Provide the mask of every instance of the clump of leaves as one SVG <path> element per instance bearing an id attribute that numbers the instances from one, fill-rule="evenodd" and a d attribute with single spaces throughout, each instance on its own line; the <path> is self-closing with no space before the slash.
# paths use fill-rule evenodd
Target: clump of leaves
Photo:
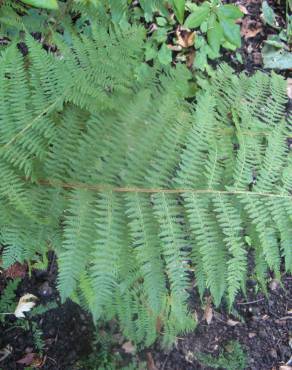
<path id="1" fill-rule="evenodd" d="M 234 51 L 241 46 L 240 26 L 235 22 L 244 15 L 243 14 L 238 7 L 232 4 L 223 5 L 219 0 L 213 0 L 209 1 L 205 1 L 200 6 L 192 3 L 187 4 L 190 14 L 185 21 L 184 26 L 191 29 L 199 29 L 196 35 L 195 40 L 196 56 L 194 62 L 194 66 L 202 70 L 206 69 L 207 62 L 207 58 L 214 59 L 220 57 L 220 47 Z"/>
<path id="2" fill-rule="evenodd" d="M 239 342 L 235 341 L 231 341 L 226 344 L 223 350 L 222 349 L 217 357 L 201 353 L 196 354 L 198 361 L 205 366 L 209 366 L 216 369 L 221 368 L 228 370 L 242 370 L 246 368 L 247 364 L 247 359 L 246 354 Z"/>
<path id="3" fill-rule="evenodd" d="M 193 66 L 198 69 L 206 70 L 208 58 L 212 59 L 216 59 L 221 56 L 220 51 L 221 47 L 234 51 L 241 46 L 240 26 L 235 22 L 244 15 L 238 7 L 232 4 L 223 5 L 219 0 L 210 0 L 198 5 L 190 1 L 173 1 L 172 6 L 167 13 L 164 8 L 164 11 L 154 18 L 154 21 L 148 34 L 149 36 L 146 46 L 146 61 L 158 59 L 160 63 L 167 65 L 171 63 L 172 59 L 172 50 L 176 51 L 180 51 L 182 46 L 188 48 L 194 44 L 196 51 Z M 191 43 L 187 42 L 186 45 L 182 45 L 179 39 L 181 34 L 180 30 L 190 36 Z M 169 45 L 169 38 L 173 39 L 174 29 L 176 29 L 177 45 Z M 177 58 L 180 59 L 184 52 Z M 189 30 L 196 30 L 194 33 Z M 189 15 L 185 18 L 185 13 Z"/>

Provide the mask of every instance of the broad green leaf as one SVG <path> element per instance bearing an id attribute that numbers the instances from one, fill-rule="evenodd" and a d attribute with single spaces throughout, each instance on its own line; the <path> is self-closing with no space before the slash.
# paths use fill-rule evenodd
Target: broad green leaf
<path id="1" fill-rule="evenodd" d="M 180 24 L 183 24 L 184 20 L 185 6 L 185 0 L 173 0 L 174 8 L 175 15 L 178 20 Z"/>
<path id="2" fill-rule="evenodd" d="M 163 27 L 167 25 L 167 20 L 163 17 L 156 17 L 156 21 L 157 25 Z"/>
<path id="3" fill-rule="evenodd" d="M 201 6 L 197 8 L 195 12 L 191 13 L 186 20 L 184 25 L 188 28 L 196 28 L 200 26 L 208 17 L 210 10 L 210 8 L 205 6 Z"/>
<path id="4" fill-rule="evenodd" d="M 163 44 L 160 49 L 158 53 L 158 59 L 161 64 L 165 65 L 169 65 L 172 61 L 172 53 L 170 49 L 168 48 L 166 44 Z"/>
<path id="5" fill-rule="evenodd" d="M 202 33 L 206 33 L 208 29 L 208 23 L 209 22 L 205 21 L 203 22 L 202 22 L 200 26 L 200 30 Z"/>
<path id="6" fill-rule="evenodd" d="M 223 5 L 218 7 L 217 12 L 219 18 L 222 19 L 226 19 L 235 20 L 242 17 L 243 15 L 243 14 L 237 6 L 230 4 L 226 4 L 228 5 Z"/>
<path id="7" fill-rule="evenodd" d="M 204 37 L 203 37 L 199 35 L 198 34 L 195 38 L 195 44 L 194 44 L 196 49 L 198 49 L 206 45 L 206 41 L 205 41 Z"/>
<path id="8" fill-rule="evenodd" d="M 53 10 L 58 9 L 58 4 L 56 0 L 22 0 L 22 2 L 28 5 L 34 6 L 34 7 L 46 9 Z"/>
<path id="9" fill-rule="evenodd" d="M 212 60 L 217 59 L 221 56 L 220 55 L 219 51 L 215 51 L 207 44 L 205 47 L 206 52 L 209 59 L 210 58 Z"/>
<path id="10" fill-rule="evenodd" d="M 292 68 L 292 53 L 288 51 L 281 49 L 275 48 L 270 45 L 266 44 L 263 48 L 262 50 L 263 60 L 265 68 L 278 69 L 283 70 Z"/>
<path id="11" fill-rule="evenodd" d="M 264 21 L 269 25 L 273 27 L 277 26 L 276 25 L 276 16 L 273 10 L 269 5 L 267 1 L 264 0 L 262 4 L 262 9 Z"/>
<path id="12" fill-rule="evenodd" d="M 236 46 L 232 44 L 228 41 L 225 39 L 223 39 L 221 45 L 222 43 L 223 48 L 233 51 L 234 51 L 238 48 Z"/>
<path id="13" fill-rule="evenodd" d="M 223 29 L 219 22 L 215 21 L 212 26 L 210 26 L 207 32 L 207 37 L 208 43 L 214 52 L 217 53 L 219 52 L 221 42 L 223 38 Z"/>
<path id="14" fill-rule="evenodd" d="M 222 19 L 220 23 L 223 29 L 223 32 L 226 39 L 228 41 L 232 44 L 237 47 L 240 47 L 241 45 L 240 26 L 234 23 L 233 21 L 225 20 Z"/>
<path id="15" fill-rule="evenodd" d="M 241 64 L 243 64 L 243 61 L 242 56 L 238 51 L 235 56 L 236 56 L 237 61 Z"/>
<path id="16" fill-rule="evenodd" d="M 167 30 L 168 29 L 159 27 L 153 34 L 152 38 L 158 42 L 159 44 L 165 42 L 167 38 Z"/>

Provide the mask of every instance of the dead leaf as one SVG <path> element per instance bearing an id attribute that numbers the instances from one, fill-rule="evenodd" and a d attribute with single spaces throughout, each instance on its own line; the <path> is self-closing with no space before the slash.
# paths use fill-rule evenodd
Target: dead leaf
<path id="1" fill-rule="evenodd" d="M 235 326 L 239 324 L 241 323 L 238 321 L 237 321 L 230 319 L 228 319 L 227 324 L 230 326 Z"/>
<path id="2" fill-rule="evenodd" d="M 14 312 L 14 315 L 18 318 L 25 318 L 24 312 L 27 312 L 31 310 L 36 304 L 37 297 L 31 294 L 25 294 L 20 298 L 17 306 Z"/>
<path id="3" fill-rule="evenodd" d="M 292 78 L 288 78 L 287 81 L 287 94 L 290 100 L 291 98 L 292 100 Z M 291 312 L 292 314 L 292 309 Z"/>
<path id="4" fill-rule="evenodd" d="M 44 364 L 46 360 L 46 356 L 43 357 L 45 358 L 40 357 L 37 353 L 28 353 L 21 359 L 17 361 L 18 364 L 22 364 L 26 366 L 29 366 L 33 368 L 41 368 Z"/>
<path id="5" fill-rule="evenodd" d="M 177 42 L 178 44 L 179 45 L 184 48 L 187 48 L 194 45 L 195 33 L 187 30 L 185 30 L 179 27 L 176 31 Z"/>
<path id="6" fill-rule="evenodd" d="M 45 355 L 43 358 L 37 355 L 34 359 L 30 366 L 34 368 L 40 368 L 45 364 L 46 360 L 47 357 Z"/>
<path id="7" fill-rule="evenodd" d="M 131 341 L 127 341 L 129 342 L 125 342 L 122 346 L 122 347 L 126 354 L 127 353 L 131 354 L 135 353 L 136 349 L 134 345 L 133 345 Z"/>
<path id="8" fill-rule="evenodd" d="M 213 310 L 209 302 L 208 303 L 205 309 L 203 319 L 205 319 L 208 324 L 208 326 L 211 322 L 213 317 Z"/>
<path id="9" fill-rule="evenodd" d="M 163 323 L 160 316 L 158 316 L 156 322 L 156 330 L 158 334 L 159 332 L 160 334 L 161 330 Z"/>
<path id="10" fill-rule="evenodd" d="M 249 338 L 251 339 L 255 337 L 256 335 L 256 333 L 252 332 L 251 331 L 248 335 Z"/>
<path id="11" fill-rule="evenodd" d="M 247 8 L 243 5 L 239 4 L 238 7 L 242 13 L 246 15 L 250 13 L 248 11 Z"/>
<path id="12" fill-rule="evenodd" d="M 182 47 L 180 45 L 176 45 L 168 44 L 168 47 L 170 50 L 178 52 L 182 50 Z"/>
<path id="13" fill-rule="evenodd" d="M 283 365 L 285 366 L 280 366 L 279 370 L 292 370 L 292 367 L 291 366 Z"/>
<path id="14" fill-rule="evenodd" d="M 151 353 L 149 352 L 148 351 L 146 355 L 147 357 L 147 369 L 150 370 L 158 370 L 158 369 L 155 364 L 154 361 L 154 360 Z"/>
<path id="15" fill-rule="evenodd" d="M 194 61 L 195 55 L 195 51 L 193 49 L 189 49 L 192 50 L 187 54 L 186 59 L 186 64 L 188 68 L 192 68 Z"/>
<path id="16" fill-rule="evenodd" d="M 34 357 L 38 354 L 34 353 L 29 353 L 27 354 L 22 358 L 20 360 L 16 361 L 18 364 L 22 364 L 27 366 L 31 365 L 34 359 Z"/>
<path id="17" fill-rule="evenodd" d="M 252 38 L 256 36 L 258 33 L 262 32 L 262 25 L 261 23 L 251 19 L 247 17 L 242 20 L 241 31 L 240 30 L 241 36 L 242 36 L 246 39 Z"/>
<path id="18" fill-rule="evenodd" d="M 4 272 L 5 277 L 14 279 L 20 277 L 18 278 L 22 278 L 26 275 L 27 265 L 25 264 L 21 264 L 18 262 L 16 262 L 7 269 Z"/>
<path id="19" fill-rule="evenodd" d="M 270 286 L 269 284 L 271 290 L 273 291 L 277 290 L 280 286 L 280 282 L 278 280 L 274 279 L 273 279 L 270 284 Z"/>

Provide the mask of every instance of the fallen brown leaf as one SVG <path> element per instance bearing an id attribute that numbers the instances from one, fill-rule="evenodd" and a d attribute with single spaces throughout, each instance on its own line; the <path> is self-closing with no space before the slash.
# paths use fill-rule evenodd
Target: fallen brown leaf
<path id="1" fill-rule="evenodd" d="M 239 4 L 238 7 L 242 13 L 246 15 L 250 13 L 248 11 L 247 8 L 243 5 Z"/>
<path id="2" fill-rule="evenodd" d="M 228 319 L 227 324 L 230 326 L 235 326 L 239 324 L 241 323 L 238 321 L 237 321 L 230 319 Z"/>
<path id="3" fill-rule="evenodd" d="M 208 303 L 205 309 L 203 319 L 205 319 L 208 324 L 208 326 L 211 322 L 213 317 L 213 310 L 209 302 Z"/>
<path id="4" fill-rule="evenodd" d="M 17 262 L 16 262 L 7 269 L 4 272 L 5 277 L 14 279 L 20 277 L 18 278 L 22 278 L 26 275 L 27 265 L 25 264 L 21 264 Z"/>
<path id="5" fill-rule="evenodd" d="M 278 280 L 274 279 L 273 279 L 270 284 L 270 289 L 273 291 L 277 290 L 280 286 L 280 282 Z"/>
<path id="6" fill-rule="evenodd" d="M 192 50 L 187 54 L 186 59 L 186 64 L 188 68 L 192 68 L 194 61 L 195 55 L 195 51 L 193 49 L 189 49 Z"/>
<path id="7" fill-rule="evenodd" d="M 22 364 L 27 366 L 31 365 L 34 359 L 37 354 L 32 352 L 33 353 L 27 353 L 24 357 L 17 361 L 15 361 L 19 364 Z"/>
<path id="8" fill-rule="evenodd" d="M 193 46 L 195 37 L 195 32 L 192 32 L 187 30 L 181 29 L 180 27 L 176 30 L 177 44 L 184 48 L 189 48 L 187 47 Z"/>
<path id="9" fill-rule="evenodd" d="M 158 370 L 158 369 L 155 364 L 154 360 L 151 353 L 149 352 L 148 351 L 146 355 L 147 357 L 147 369 L 150 370 Z"/>
<path id="10" fill-rule="evenodd" d="M 279 370 L 292 370 L 292 367 L 291 366 L 283 365 L 285 366 L 280 366 Z"/>
<path id="11" fill-rule="evenodd" d="M 160 316 L 158 316 L 156 322 L 156 330 L 158 334 L 159 332 L 160 334 L 161 330 L 163 324 Z"/>
<path id="12" fill-rule="evenodd" d="M 240 30 L 241 36 L 242 36 L 246 39 L 252 38 L 254 37 L 261 32 L 262 32 L 262 25 L 261 23 L 250 19 L 250 18 L 247 17 L 242 20 L 241 28 L 241 32 Z"/>
<path id="13" fill-rule="evenodd" d="M 134 353 L 136 349 L 132 342 L 130 341 L 126 342 L 122 345 L 123 350 L 127 353 L 132 354 Z"/>

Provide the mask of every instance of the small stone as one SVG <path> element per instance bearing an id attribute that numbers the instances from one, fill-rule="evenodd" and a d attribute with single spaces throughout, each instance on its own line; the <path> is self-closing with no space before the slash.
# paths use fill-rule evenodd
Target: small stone
<path id="1" fill-rule="evenodd" d="M 272 357 L 276 359 L 278 357 L 277 352 L 275 349 L 271 349 L 269 352 L 271 356 Z"/>
<path id="2" fill-rule="evenodd" d="M 280 284 L 278 280 L 274 279 L 273 279 L 270 284 L 269 286 L 272 291 L 273 291 L 277 290 L 280 286 Z"/>
<path id="3" fill-rule="evenodd" d="M 47 281 L 43 283 L 39 288 L 39 294 L 42 296 L 47 297 L 52 295 L 53 291 L 53 290 L 50 286 L 48 282 Z"/>
<path id="4" fill-rule="evenodd" d="M 250 339 L 255 337 L 256 335 L 256 333 L 252 332 L 251 331 L 248 335 L 248 336 Z"/>

